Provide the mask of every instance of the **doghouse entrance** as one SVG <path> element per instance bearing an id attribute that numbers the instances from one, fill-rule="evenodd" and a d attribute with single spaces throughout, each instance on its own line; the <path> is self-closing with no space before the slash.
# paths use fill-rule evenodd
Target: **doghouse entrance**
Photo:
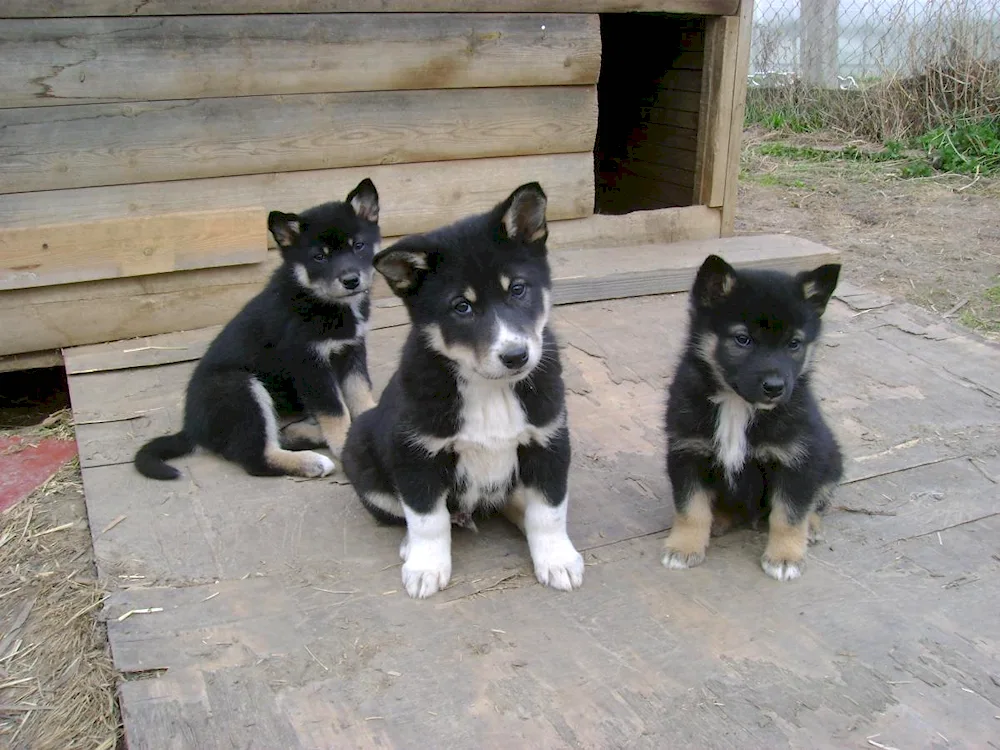
<path id="1" fill-rule="evenodd" d="M 694 201 L 696 160 L 705 44 L 705 18 L 663 14 L 601 14 L 602 62 L 598 89 L 599 115 L 595 154 L 596 191 L 595 212 L 609 214 L 693 205 Z"/>

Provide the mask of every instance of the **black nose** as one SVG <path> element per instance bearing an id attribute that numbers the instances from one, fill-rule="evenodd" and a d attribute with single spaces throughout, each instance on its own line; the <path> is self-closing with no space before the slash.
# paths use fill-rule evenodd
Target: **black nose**
<path id="1" fill-rule="evenodd" d="M 772 399 L 777 399 L 785 392 L 785 384 L 783 379 L 777 376 L 766 376 L 762 383 L 762 389 L 767 396 Z"/>
<path id="2" fill-rule="evenodd" d="M 516 346 L 504 351 L 499 355 L 502 363 L 509 369 L 513 370 L 521 367 L 528 362 L 528 349 L 524 346 Z"/>
<path id="3" fill-rule="evenodd" d="M 350 290 L 356 289 L 360 284 L 360 275 L 357 273 L 349 273 L 340 277 L 340 280 L 345 289 Z"/>

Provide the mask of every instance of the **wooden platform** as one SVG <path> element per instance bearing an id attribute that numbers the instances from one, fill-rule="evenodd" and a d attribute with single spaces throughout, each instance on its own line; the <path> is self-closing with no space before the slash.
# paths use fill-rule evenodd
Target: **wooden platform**
<path id="1" fill-rule="evenodd" d="M 570 533 L 588 562 L 584 589 L 565 595 L 544 588 L 533 579 L 525 541 L 502 519 L 455 533 L 453 584 L 429 601 L 412 602 L 401 589 L 397 549 L 402 531 L 377 527 L 341 480 L 259 479 L 205 454 L 178 461 L 184 476 L 175 483 L 157 483 L 138 476 L 128 461 L 142 440 L 179 426 L 183 386 L 211 330 L 66 351 L 87 502 L 100 574 L 112 590 L 105 611 L 115 664 L 124 674 L 121 699 L 129 748 L 531 747 L 536 748 L 862 748 L 997 747 L 1000 734 L 1000 379 L 1000 350 L 915 309 L 843 285 L 829 310 L 817 389 L 849 459 L 846 479 L 802 581 L 778 585 L 758 569 L 764 538 L 748 530 L 715 541 L 704 566 L 681 574 L 661 568 L 659 546 L 672 517 L 661 427 L 664 391 L 686 329 L 686 295 L 676 294 L 562 305 L 553 313 L 566 367 L 573 444 Z M 384 326 L 371 334 L 370 361 L 378 388 L 393 370 L 407 326 L 383 308 Z"/>

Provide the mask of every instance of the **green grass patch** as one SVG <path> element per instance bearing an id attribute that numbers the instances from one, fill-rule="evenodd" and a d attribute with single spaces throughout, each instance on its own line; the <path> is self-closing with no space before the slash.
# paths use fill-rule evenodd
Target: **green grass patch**
<path id="1" fill-rule="evenodd" d="M 976 120 L 960 120 L 951 125 L 939 127 L 921 136 L 917 140 L 920 147 L 926 150 L 929 158 L 935 167 L 941 171 L 965 174 L 976 174 L 989 175 L 1000 171 L 1000 116 Z"/>

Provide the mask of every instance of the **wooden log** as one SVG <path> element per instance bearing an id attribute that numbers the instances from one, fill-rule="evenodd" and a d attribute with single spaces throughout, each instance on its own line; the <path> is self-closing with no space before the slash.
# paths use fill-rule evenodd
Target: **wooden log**
<path id="1" fill-rule="evenodd" d="M 30 227 L 44 224 L 151 216 L 185 211 L 234 209 L 245 206 L 263 206 L 270 210 L 299 211 L 329 200 L 342 200 L 364 177 L 371 177 L 380 193 L 382 233 L 387 236 L 425 231 L 472 213 L 485 211 L 519 185 L 531 181 L 540 181 L 549 197 L 548 214 L 552 220 L 584 217 L 593 212 L 594 188 L 593 157 L 589 151 L 584 153 L 469 160 L 271 174 L 0 195 L 0 237 L 5 228 Z"/>
<path id="2" fill-rule="evenodd" d="M 128 104 L 73 105 L 0 110 L 0 192 L 5 193 L 383 164 L 590 151 L 596 135 L 597 115 L 596 86 L 568 86 L 354 93 L 185 100 Z"/>
<path id="3" fill-rule="evenodd" d="M 5 290 L 214 267 L 254 263 L 265 260 L 268 248 L 266 214 L 263 208 L 184 213 L 125 219 L 115 219 L 83 224 L 73 223 L 0 230 L 0 290 Z"/>
<path id="4" fill-rule="evenodd" d="M 154 20 L 137 18 L 39 19 L 10 21 L 0 26 L 0 108 L 109 102 L 364 91 L 596 84 L 600 66 L 601 41 L 598 16 L 578 14 L 514 15 L 484 14 L 296 14 L 265 16 L 166 17 Z"/>
<path id="5" fill-rule="evenodd" d="M 0 355 L 67 347 L 225 324 L 262 286 L 277 260 L 277 253 L 270 253 L 267 262 L 256 264 L 9 291 L 0 293 Z M 553 221 L 550 225 L 550 246 L 553 250 L 605 247 L 719 236 L 719 211 L 698 206 L 682 209 L 637 213 L 625 216 L 596 216 L 568 221 Z"/>
<path id="6" fill-rule="evenodd" d="M 6 0 L 0 7 L 0 18 L 181 15 L 218 14 L 221 7 L 230 14 L 352 12 L 429 12 L 444 13 L 473 12 L 520 13 L 564 12 L 567 4 L 562 0 L 383 0 L 377 3 L 366 0 L 230 0 L 221 6 L 217 0 L 146 0 L 140 4 L 133 0 Z M 573 4 L 573 11 L 581 13 L 629 12 L 654 12 L 687 13 L 702 15 L 733 15 L 739 9 L 739 0 L 580 0 Z"/>

